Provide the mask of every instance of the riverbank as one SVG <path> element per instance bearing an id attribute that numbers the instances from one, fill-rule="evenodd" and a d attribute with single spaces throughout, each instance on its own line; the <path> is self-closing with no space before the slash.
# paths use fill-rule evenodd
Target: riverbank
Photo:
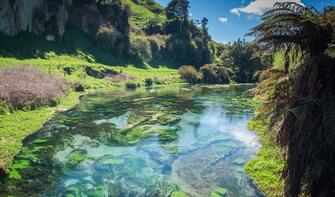
<path id="1" fill-rule="evenodd" d="M 48 121 L 52 118 L 55 113 L 61 111 L 65 111 L 71 108 L 79 102 L 79 97 L 80 93 L 72 92 L 68 92 L 67 95 L 61 96 L 59 105 L 55 107 L 42 107 L 38 109 L 25 111 L 21 110 L 13 111 L 15 112 L 5 114 L 0 116 L 0 131 L 1 135 L 0 140 L 0 170 L 7 173 L 7 170 L 11 164 L 15 156 L 21 148 L 22 144 L 22 140 L 29 135 L 37 131 Z"/>
<path id="2" fill-rule="evenodd" d="M 284 193 L 284 182 L 281 177 L 281 173 L 284 166 L 285 162 L 275 141 L 268 136 L 267 133 L 269 129 L 265 121 L 260 118 L 255 118 L 248 123 L 248 128 L 253 131 L 257 133 L 260 139 L 260 142 L 262 146 L 255 158 L 250 160 L 244 168 L 246 172 L 251 178 L 256 186 L 268 197 L 282 197 Z"/>
<path id="3" fill-rule="evenodd" d="M 44 60 L 39 58 L 33 59 L 0 58 L 0 69 L 11 67 L 24 67 L 28 66 L 42 71 L 49 75 L 54 75 L 59 77 L 66 81 L 69 86 L 69 90 L 66 94 L 59 97 L 57 106 L 53 107 L 42 106 L 33 110 L 28 109 L 18 110 L 6 110 L 7 107 L 2 104 L 0 106 L 0 131 L 1 135 L 0 140 L 0 174 L 7 173 L 14 157 L 21 148 L 22 140 L 27 136 L 37 131 L 49 120 L 50 120 L 57 111 L 63 111 L 71 108 L 78 103 L 80 94 L 74 91 L 75 87 L 79 85 L 83 87 L 86 92 L 94 91 L 98 89 L 112 89 L 118 87 L 124 87 L 127 81 L 145 86 L 145 80 L 149 78 L 153 79 L 155 84 L 164 84 L 179 83 L 179 76 L 177 70 L 163 67 L 155 68 L 150 67 L 144 68 L 139 68 L 129 65 L 124 67 L 120 66 L 111 66 L 89 62 L 78 57 L 63 55 L 59 56 L 54 54 Z M 117 81 L 107 76 L 102 76 L 107 72 L 113 72 L 120 73 L 117 77 Z"/>

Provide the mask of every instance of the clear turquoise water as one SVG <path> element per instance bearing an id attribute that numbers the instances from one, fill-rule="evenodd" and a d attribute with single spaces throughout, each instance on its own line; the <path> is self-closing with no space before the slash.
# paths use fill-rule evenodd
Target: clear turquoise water
<path id="1" fill-rule="evenodd" d="M 261 196 L 243 171 L 243 166 L 257 153 L 259 146 L 257 136 L 247 129 L 247 122 L 253 117 L 254 111 L 250 101 L 250 96 L 246 92 L 251 86 L 215 87 L 206 87 L 196 86 L 189 88 L 173 87 L 134 91 L 119 90 L 92 94 L 83 97 L 81 103 L 72 110 L 59 115 L 49 122 L 37 133 L 27 138 L 24 142 L 24 148 L 16 158 L 9 177 L 1 188 L 3 194 L 12 194 L 20 196 L 175 196 Z"/>

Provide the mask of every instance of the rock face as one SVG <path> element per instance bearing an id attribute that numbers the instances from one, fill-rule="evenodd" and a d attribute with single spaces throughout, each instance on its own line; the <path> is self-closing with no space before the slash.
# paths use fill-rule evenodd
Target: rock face
<path id="1" fill-rule="evenodd" d="M 108 26 L 112 27 L 127 39 L 129 31 L 129 26 L 128 19 L 130 10 L 117 0 L 112 2 L 100 0 L 99 1 L 93 0 L 1 0 L 0 11 L 0 32 L 7 34 L 5 35 L 13 36 L 23 31 L 27 31 L 41 35 L 45 35 L 47 39 L 51 41 L 61 38 L 65 32 L 65 25 L 74 26 L 91 35 L 95 38 L 98 29 L 103 26 Z"/>

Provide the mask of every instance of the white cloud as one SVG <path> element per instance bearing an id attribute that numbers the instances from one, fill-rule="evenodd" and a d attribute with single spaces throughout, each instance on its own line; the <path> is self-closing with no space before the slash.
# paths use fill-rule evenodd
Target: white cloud
<path id="1" fill-rule="evenodd" d="M 230 12 L 236 15 L 240 16 L 240 9 L 242 8 L 234 8 L 230 10 Z"/>
<path id="2" fill-rule="evenodd" d="M 228 18 L 224 17 L 219 17 L 218 19 L 220 22 L 224 24 L 224 23 L 228 22 Z"/>
<path id="3" fill-rule="evenodd" d="M 189 13 L 189 17 L 193 17 L 193 15 L 190 11 Z"/>
<path id="4" fill-rule="evenodd" d="M 257 15 L 261 15 L 265 13 L 267 11 L 271 9 L 276 2 L 295 2 L 303 5 L 304 4 L 300 1 L 302 0 L 255 0 L 251 2 L 250 3 L 250 4 L 244 7 L 236 8 L 231 9 L 230 12 L 234 14 L 239 16 L 242 13 L 253 14 Z"/>

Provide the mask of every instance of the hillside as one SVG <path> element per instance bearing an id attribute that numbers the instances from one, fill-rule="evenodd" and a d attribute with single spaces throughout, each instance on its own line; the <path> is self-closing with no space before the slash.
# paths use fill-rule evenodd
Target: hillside
<path id="1" fill-rule="evenodd" d="M 147 27 L 149 22 L 153 20 L 158 20 L 161 22 L 165 21 L 166 19 L 164 11 L 164 8 L 156 2 L 152 0 L 123 0 L 124 4 L 129 5 L 132 12 L 131 15 L 131 19 L 134 25 L 139 28 L 143 28 Z"/>

